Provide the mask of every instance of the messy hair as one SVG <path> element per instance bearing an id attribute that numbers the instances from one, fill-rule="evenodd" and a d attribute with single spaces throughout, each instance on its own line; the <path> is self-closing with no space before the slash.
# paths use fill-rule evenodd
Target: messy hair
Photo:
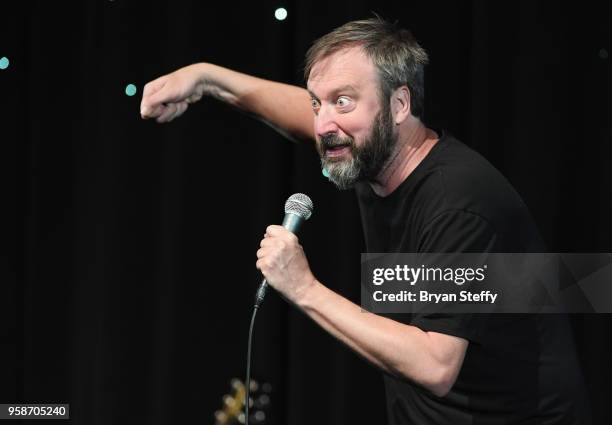
<path id="1" fill-rule="evenodd" d="M 398 27 L 396 23 L 390 23 L 377 16 L 369 19 L 349 22 L 316 40 L 306 54 L 304 73 L 305 81 L 308 81 L 312 68 L 317 62 L 330 56 L 339 51 L 356 46 L 360 46 L 372 61 L 378 71 L 379 77 L 381 101 L 388 102 L 393 91 L 399 87 L 406 85 L 410 92 L 410 103 L 412 116 L 422 117 L 424 109 L 424 67 L 428 61 L 427 53 L 417 42 L 410 31 Z"/>

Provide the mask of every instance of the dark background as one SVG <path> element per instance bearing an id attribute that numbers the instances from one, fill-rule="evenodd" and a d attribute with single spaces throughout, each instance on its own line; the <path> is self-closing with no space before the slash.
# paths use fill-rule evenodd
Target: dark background
<path id="1" fill-rule="evenodd" d="M 281 222 L 285 198 L 297 190 L 312 196 L 316 211 L 300 237 L 314 272 L 327 285 L 353 300 L 358 301 L 359 255 L 364 246 L 353 192 L 339 192 L 321 176 L 315 150 L 287 142 L 270 128 L 211 99 L 205 99 L 166 126 L 139 119 L 139 105 L 144 83 L 193 62 L 207 61 L 271 79 L 301 84 L 302 57 L 312 40 L 349 20 L 369 17 L 372 10 L 411 29 L 430 55 L 426 88 L 426 124 L 444 128 L 483 154 L 506 175 L 528 204 L 550 248 L 562 252 L 612 252 L 610 190 L 612 186 L 610 17 L 602 3 L 443 1 L 416 2 L 364 1 L 307 2 L 303 1 L 210 2 L 198 1 L 149 2 L 92 0 L 77 2 L 0 2 L 0 55 L 10 58 L 10 68 L 0 71 L 0 146 L 4 187 L 3 270 L 0 298 L 0 402 L 69 402 L 74 424 L 210 424 L 232 376 L 244 377 L 247 330 L 254 290 L 260 278 L 255 266 L 255 252 L 267 224 Z M 254 353 L 254 375 L 273 384 L 272 424 L 369 424 L 385 422 L 384 397 L 381 375 L 273 293 L 258 316 Z M 573 315 L 572 320 L 597 425 L 610 423 L 612 322 L 609 315 Z M 284 22 L 274 20 L 274 9 L 284 5 L 290 14 Z M 138 93 L 130 98 L 123 93 L 128 82 L 137 85 Z"/>

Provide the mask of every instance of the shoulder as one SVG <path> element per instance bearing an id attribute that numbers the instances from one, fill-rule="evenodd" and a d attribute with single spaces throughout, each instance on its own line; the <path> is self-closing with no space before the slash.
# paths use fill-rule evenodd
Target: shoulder
<path id="1" fill-rule="evenodd" d="M 467 237 L 471 234 L 480 240 L 474 245 L 493 244 L 504 249 L 539 246 L 539 233 L 527 207 L 518 193 L 502 173 L 481 155 L 453 137 L 448 135 L 439 141 L 441 147 L 432 157 L 421 185 L 417 198 L 419 204 L 423 205 L 427 224 L 424 229 L 453 229 L 456 234 Z M 515 234 L 523 234 L 525 238 L 518 238 Z M 534 246 L 530 241 L 538 241 Z"/>
<path id="2" fill-rule="evenodd" d="M 461 210 L 478 215 L 484 218 L 493 219 L 499 209 L 506 210 L 523 206 L 523 202 L 519 195 L 502 173 L 480 154 L 450 135 L 444 135 L 439 142 L 440 146 L 432 157 L 420 186 L 420 195 L 422 203 L 433 199 L 439 213 L 448 210 Z"/>

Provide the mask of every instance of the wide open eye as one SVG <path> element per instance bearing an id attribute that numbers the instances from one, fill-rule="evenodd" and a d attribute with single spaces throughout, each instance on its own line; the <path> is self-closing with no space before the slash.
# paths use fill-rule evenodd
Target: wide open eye
<path id="1" fill-rule="evenodd" d="M 339 96 L 336 102 L 336 103 L 338 107 L 344 108 L 348 107 L 351 103 L 351 101 L 348 97 L 344 96 Z"/>

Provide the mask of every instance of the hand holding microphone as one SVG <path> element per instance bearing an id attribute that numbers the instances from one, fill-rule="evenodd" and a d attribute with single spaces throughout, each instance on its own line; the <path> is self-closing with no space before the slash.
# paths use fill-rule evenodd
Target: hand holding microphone
<path id="1" fill-rule="evenodd" d="M 309 197 L 298 192 L 289 197 L 285 204 L 285 215 L 282 226 L 269 226 L 257 252 L 257 267 L 265 277 L 257 290 L 249 332 L 247 348 L 246 387 L 245 399 L 249 401 L 250 381 L 250 369 L 253 331 L 256 314 L 266 294 L 268 283 L 288 299 L 297 304 L 296 299 L 309 287 L 313 286 L 316 281 L 311 271 L 302 248 L 295 234 L 299 229 L 303 221 L 307 220 L 312 215 L 313 203 Z M 249 405 L 248 401 L 245 405 L 245 413 L 246 425 L 249 425 Z"/>
<path id="2" fill-rule="evenodd" d="M 295 233 L 299 230 L 302 222 L 308 219 L 312 213 L 313 205 L 309 197 L 303 194 L 298 193 L 290 196 L 285 205 L 285 216 L 282 226 L 272 225 L 268 227 L 258 250 L 256 267 L 261 271 L 265 278 L 257 292 L 255 304 L 258 308 L 263 300 L 268 284 L 272 286 L 286 298 L 294 302 L 306 288 L 315 282 L 315 278 L 310 269 L 307 259 Z"/>

